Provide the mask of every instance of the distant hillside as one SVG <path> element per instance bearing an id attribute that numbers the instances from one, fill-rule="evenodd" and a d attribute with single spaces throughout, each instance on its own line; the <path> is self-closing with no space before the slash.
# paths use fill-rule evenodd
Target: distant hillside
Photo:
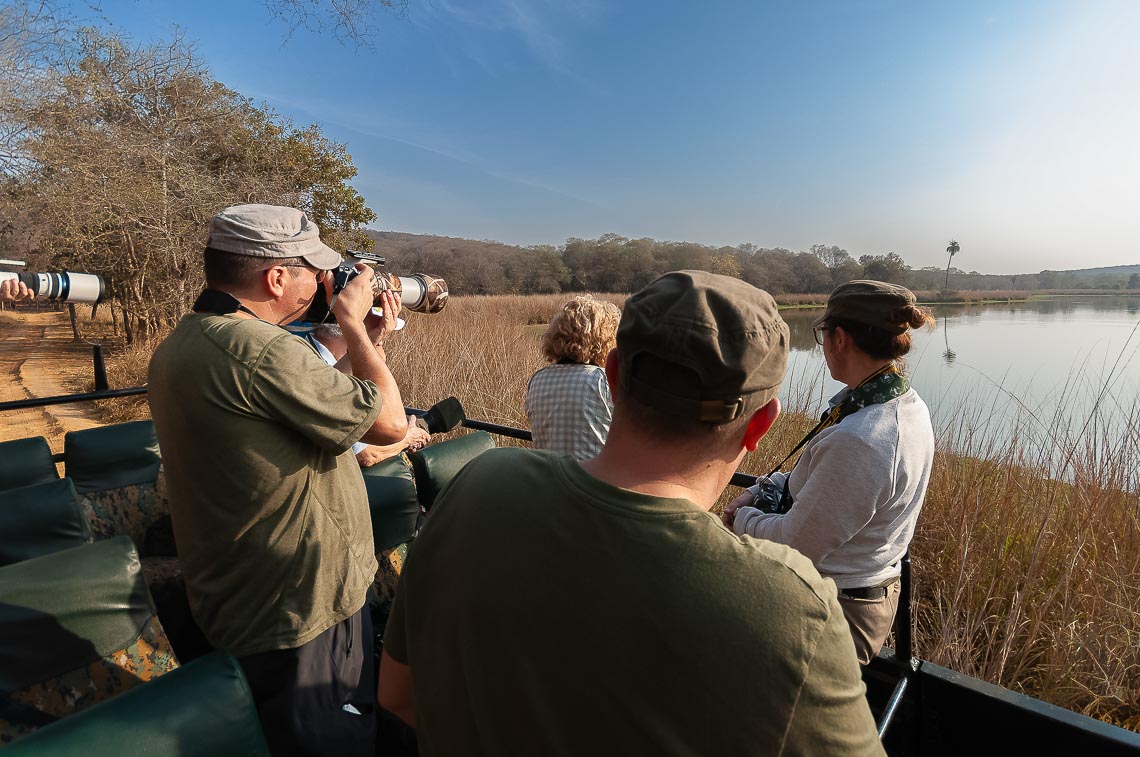
<path id="1" fill-rule="evenodd" d="M 419 272 L 441 276 L 447 281 L 451 291 L 456 294 L 555 293 L 566 290 L 570 282 L 570 271 L 563 263 L 558 249 L 551 247 L 523 248 L 492 241 L 480 241 L 439 236 L 368 230 L 367 234 L 375 241 L 374 252 L 387 256 L 387 269 L 398 274 Z"/>
<path id="2" fill-rule="evenodd" d="M 912 270 L 899 255 L 861 256 L 857 262 L 841 248 L 817 246 L 810 252 L 763 248 L 750 244 L 716 248 L 695 243 L 632 239 L 609 233 L 595 240 L 570 239 L 562 246 L 521 247 L 498 242 L 396 232 L 367 230 L 375 245 L 374 251 L 388 257 L 388 268 L 395 273 L 426 272 L 444 277 L 455 294 L 540 293 L 569 291 L 632 292 L 668 270 L 701 269 L 737 276 L 774 294 L 827 293 L 838 283 L 860 277 L 880 278 L 925 291 L 938 291 L 947 285 L 945 269 L 935 266 Z M 1108 290 L 1140 289 L 1140 264 L 1011 275 L 988 274 L 951 268 L 948 289 L 964 291 L 1097 289 Z"/>
<path id="3" fill-rule="evenodd" d="M 1123 265 L 1121 266 L 1116 266 L 1093 268 L 1071 270 L 1062 272 L 1073 276 L 1079 279 L 1095 279 L 1104 277 L 1113 278 L 1121 277 L 1127 278 L 1134 274 L 1140 274 L 1140 265 Z"/>
<path id="4" fill-rule="evenodd" d="M 375 241 L 374 253 L 383 254 L 399 253 L 415 248 L 430 250 L 445 250 L 467 252 L 484 252 L 525 249 L 495 241 L 482 241 L 431 235 L 424 235 L 387 231 L 365 230 L 366 234 Z"/>

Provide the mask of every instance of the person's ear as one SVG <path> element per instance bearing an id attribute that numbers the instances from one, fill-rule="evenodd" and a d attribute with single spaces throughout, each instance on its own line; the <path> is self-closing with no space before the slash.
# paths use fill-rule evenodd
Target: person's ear
<path id="1" fill-rule="evenodd" d="M 606 359 L 604 368 L 611 395 L 616 396 L 617 392 L 619 375 L 618 356 L 617 350 L 615 346 L 608 354 Z"/>
<path id="2" fill-rule="evenodd" d="M 845 348 L 850 339 L 850 334 L 841 327 L 836 326 L 832 329 L 831 334 L 833 341 L 833 346 L 838 352 Z"/>
<path id="3" fill-rule="evenodd" d="M 759 441 L 770 429 L 780 412 L 780 403 L 777 396 L 755 413 L 749 421 L 743 440 L 743 447 L 750 451 L 755 451 Z"/>
<path id="4" fill-rule="evenodd" d="M 263 282 L 268 293 L 277 298 L 283 296 L 287 282 L 286 278 L 291 275 L 284 266 L 279 266 L 275 265 L 267 269 L 263 273 Z"/>

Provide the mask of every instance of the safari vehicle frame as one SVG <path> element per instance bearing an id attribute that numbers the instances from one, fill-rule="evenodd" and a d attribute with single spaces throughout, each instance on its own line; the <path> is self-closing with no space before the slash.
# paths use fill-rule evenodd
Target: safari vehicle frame
<path id="1" fill-rule="evenodd" d="M 912 642 L 912 593 L 909 555 L 903 555 L 901 596 L 894 629 L 895 649 L 885 648 L 863 671 L 869 705 L 877 720 L 879 734 L 889 755 L 998 754 L 1036 752 L 1140 757 L 1140 734 L 1135 733 L 971 677 L 915 657 Z M 147 394 L 146 387 L 109 389 L 100 347 L 94 346 L 95 391 L 0 403 L 0 412 Z M 517 440 L 532 441 L 530 431 L 467 418 L 462 426 Z M 755 483 L 755 476 L 737 472 L 730 483 L 744 488 Z M 64 453 L 52 455 L 55 462 L 66 462 Z M 407 407 L 407 413 L 421 415 L 426 411 Z"/>

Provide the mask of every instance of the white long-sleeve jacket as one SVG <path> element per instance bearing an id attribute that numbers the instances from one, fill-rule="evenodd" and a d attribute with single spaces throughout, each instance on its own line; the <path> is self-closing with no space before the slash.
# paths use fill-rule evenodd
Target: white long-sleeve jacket
<path id="1" fill-rule="evenodd" d="M 839 589 L 876 586 L 900 574 L 899 559 L 910 543 L 929 481 L 933 458 L 934 438 L 928 407 L 913 389 L 888 402 L 865 407 L 819 433 L 807 446 L 789 477 L 789 491 L 795 504 L 787 514 L 766 514 L 748 506 L 738 509 L 734 522 L 735 533 L 787 544 L 811 559 L 821 574 L 834 580 Z M 846 389 L 832 400 L 833 404 L 845 397 Z"/>

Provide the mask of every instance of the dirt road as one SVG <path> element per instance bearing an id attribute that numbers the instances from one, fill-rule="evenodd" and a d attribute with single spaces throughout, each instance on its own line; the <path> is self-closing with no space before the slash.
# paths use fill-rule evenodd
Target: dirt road
<path id="1" fill-rule="evenodd" d="M 76 391 L 64 382 L 64 375 L 92 375 L 90 345 L 73 342 L 67 312 L 39 312 L 17 311 L 0 313 L 0 401 L 59 395 Z M 0 412 L 0 441 L 32 436 L 45 436 L 53 452 L 62 452 L 64 433 L 99 425 L 89 407 L 81 403 L 25 410 Z"/>

